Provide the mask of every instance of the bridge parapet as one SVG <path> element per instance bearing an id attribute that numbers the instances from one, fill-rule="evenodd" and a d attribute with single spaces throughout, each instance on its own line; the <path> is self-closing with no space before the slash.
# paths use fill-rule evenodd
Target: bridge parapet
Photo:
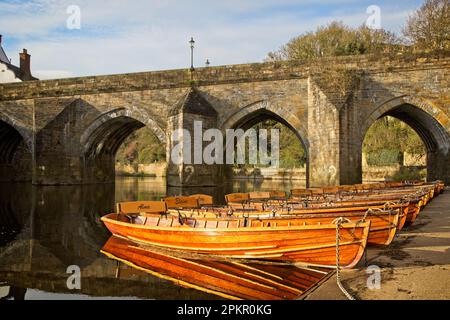
<path id="1" fill-rule="evenodd" d="M 350 69 L 359 69 L 369 73 L 390 72 L 397 70 L 440 68 L 450 67 L 450 54 L 437 56 L 433 55 L 422 55 L 390 57 L 370 56 L 323 58 L 310 61 L 291 61 L 256 63 L 202 68 L 196 69 L 192 82 L 189 69 L 183 69 L 111 75 L 92 76 L 62 79 L 5 84 L 0 85 L 0 101 L 28 99 L 36 98 L 106 93 L 164 89 L 188 87 L 193 85 L 204 86 L 247 82 L 270 81 L 309 78 L 311 70 L 327 72 L 327 69 L 337 66 Z M 316 66 L 322 66 L 319 70 Z"/>
<path id="2" fill-rule="evenodd" d="M 415 128 L 427 144 L 429 178 L 439 178 L 450 182 L 450 154 L 445 152 L 450 145 L 450 53 L 437 55 L 428 54 L 389 56 L 370 56 L 323 58 L 308 62 L 302 61 L 271 62 L 202 68 L 196 69 L 192 79 L 188 69 L 86 77 L 7 84 L 0 85 L 0 131 L 19 141 L 20 135 L 25 143 L 3 143 L 5 150 L 0 151 L 9 155 L 4 162 L 0 159 L 0 172 L 17 172 L 12 169 L 18 157 L 27 161 L 21 168 L 32 168 L 32 180 L 39 184 L 61 184 L 109 182 L 114 180 L 114 156 L 119 146 L 130 133 L 143 126 L 150 128 L 167 147 L 170 156 L 170 138 L 175 128 L 191 129 L 195 120 L 205 121 L 204 129 L 216 127 L 222 131 L 229 128 L 246 128 L 260 121 L 271 119 L 281 122 L 293 131 L 306 149 L 308 181 L 314 186 L 358 183 L 361 179 L 361 149 L 365 134 L 374 121 L 386 115 L 397 116 Z M 201 101 L 217 112 L 217 116 L 200 115 L 184 109 L 175 116 L 169 111 L 193 88 Z M 221 177 L 224 168 L 199 166 L 195 171 L 206 177 L 205 185 L 210 185 L 213 177 Z M 169 185 L 184 186 L 184 169 L 171 166 Z M 188 179 L 195 185 L 203 184 L 199 175 Z"/>

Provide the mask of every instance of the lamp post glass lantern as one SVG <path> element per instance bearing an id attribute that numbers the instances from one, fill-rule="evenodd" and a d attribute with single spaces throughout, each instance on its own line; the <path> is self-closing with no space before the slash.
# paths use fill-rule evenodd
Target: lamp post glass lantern
<path id="1" fill-rule="evenodd" d="M 195 70 L 194 69 L 194 65 L 193 58 L 194 48 L 195 42 L 192 36 L 191 39 L 189 42 L 191 50 L 191 71 Z"/>

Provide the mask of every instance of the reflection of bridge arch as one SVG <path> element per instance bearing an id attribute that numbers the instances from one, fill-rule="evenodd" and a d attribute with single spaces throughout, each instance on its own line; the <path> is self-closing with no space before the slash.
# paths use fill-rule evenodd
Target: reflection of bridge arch
<path id="1" fill-rule="evenodd" d="M 297 137 L 305 150 L 306 160 L 306 185 L 309 186 L 309 144 L 307 131 L 297 116 L 284 109 L 272 104 L 267 101 L 259 101 L 243 108 L 233 114 L 226 119 L 219 122 L 219 128 L 224 132 L 228 129 L 236 129 L 240 128 L 247 130 L 259 123 L 266 120 L 274 120 L 284 125 L 292 131 Z"/>
<path id="2" fill-rule="evenodd" d="M 377 120 L 386 116 L 391 116 L 402 121 L 415 130 L 422 140 L 427 150 L 427 158 L 428 180 L 442 179 L 449 175 L 447 168 L 450 164 L 450 120 L 449 116 L 435 106 L 426 103 L 418 99 L 407 96 L 401 96 L 385 102 L 376 109 L 367 119 L 364 123 L 360 132 L 360 141 L 361 149 L 366 134 L 369 129 Z"/>

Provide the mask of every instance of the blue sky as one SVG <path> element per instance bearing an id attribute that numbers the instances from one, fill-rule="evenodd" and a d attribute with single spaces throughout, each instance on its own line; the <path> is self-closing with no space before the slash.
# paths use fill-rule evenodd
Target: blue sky
<path id="1" fill-rule="evenodd" d="M 195 66 L 202 66 L 207 58 L 215 65 L 245 63 L 262 61 L 268 52 L 275 50 L 295 36 L 337 19 L 353 27 L 364 24 L 368 17 L 366 10 L 371 4 L 381 7 L 381 27 L 399 33 L 408 15 L 422 4 L 421 0 L 374 1 L 356 0 L 204 0 L 135 0 L 131 1 L 117 0 L 0 0 L 0 32 L 3 36 L 3 46 L 14 64 L 18 64 L 18 52 L 27 47 L 32 56 L 32 69 L 35 75 L 42 79 L 169 69 L 189 67 L 189 48 L 188 41 L 192 35 L 196 39 Z M 66 8 L 70 5 L 77 5 L 81 11 L 81 29 L 69 30 L 66 26 L 69 15 Z"/>

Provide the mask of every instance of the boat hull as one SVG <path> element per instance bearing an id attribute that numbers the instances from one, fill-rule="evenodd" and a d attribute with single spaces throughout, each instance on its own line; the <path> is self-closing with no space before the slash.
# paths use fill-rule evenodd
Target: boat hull
<path id="1" fill-rule="evenodd" d="M 421 210 L 422 206 L 424 206 L 424 205 L 421 199 L 420 201 L 411 202 L 409 205 L 408 210 L 408 212 L 405 225 L 408 226 L 412 225 L 416 220 Z"/>
<path id="2" fill-rule="evenodd" d="M 313 266 L 335 267 L 336 263 L 336 226 L 332 225 L 317 226 L 275 227 L 209 228 L 194 228 L 187 226 L 165 228 L 133 224 L 116 220 L 116 213 L 102 218 L 107 228 L 115 235 L 146 244 L 162 248 L 202 254 L 215 255 L 239 259 L 252 259 L 295 262 Z M 362 256 L 366 246 L 369 233 L 370 221 L 357 225 L 349 223 L 341 225 L 340 234 L 341 267 L 352 268 L 358 263 Z"/>

